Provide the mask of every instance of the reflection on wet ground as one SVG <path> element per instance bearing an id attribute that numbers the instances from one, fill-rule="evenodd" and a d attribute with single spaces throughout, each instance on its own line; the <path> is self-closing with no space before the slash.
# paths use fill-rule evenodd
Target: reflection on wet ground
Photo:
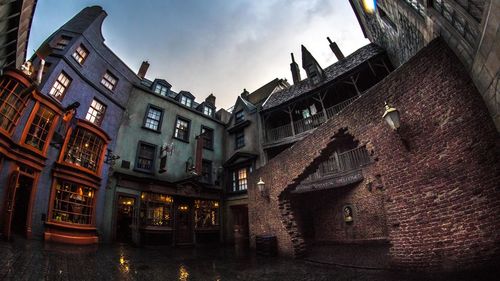
<path id="1" fill-rule="evenodd" d="M 0 242 L 0 280 L 173 280 L 186 281 L 195 280 L 212 281 L 235 280 L 329 280 L 434 280 L 490 280 L 486 277 L 473 276 L 454 278 L 447 278 L 442 276 L 424 277 L 420 274 L 401 272 L 347 268 L 325 265 L 319 265 L 301 260 L 267 257 L 256 257 L 247 251 L 235 251 L 233 247 L 202 246 L 186 248 L 175 248 L 160 246 L 152 246 L 137 248 L 127 245 L 104 245 L 88 247 L 53 244 L 30 240 L 17 239 L 14 243 Z"/>

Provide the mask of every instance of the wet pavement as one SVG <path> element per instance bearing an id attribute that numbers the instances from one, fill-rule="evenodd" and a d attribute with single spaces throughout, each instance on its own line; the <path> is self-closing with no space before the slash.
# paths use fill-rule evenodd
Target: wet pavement
<path id="1" fill-rule="evenodd" d="M 249 251 L 237 251 L 232 247 L 203 246 L 184 248 L 175 248 L 164 246 L 151 246 L 138 248 L 122 244 L 87 247 L 44 243 L 40 241 L 18 239 L 14 242 L 0 242 L 0 280 L 165 280 L 177 280 L 181 281 L 196 280 L 257 280 L 261 281 L 272 280 L 368 280 L 372 281 L 381 280 L 493 280 L 485 276 L 470 275 L 438 276 L 427 276 L 418 273 L 360 269 L 327 265 L 292 259 L 269 257 L 257 257 Z"/>

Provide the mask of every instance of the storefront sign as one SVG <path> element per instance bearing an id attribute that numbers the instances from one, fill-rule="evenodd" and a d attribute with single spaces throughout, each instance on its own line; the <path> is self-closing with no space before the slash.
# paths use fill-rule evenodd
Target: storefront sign
<path id="1" fill-rule="evenodd" d="M 333 177 L 325 178 L 312 183 L 307 183 L 298 185 L 292 193 L 300 193 L 328 189 L 343 186 L 363 180 L 363 176 L 361 170 L 358 170 L 345 175 Z"/>

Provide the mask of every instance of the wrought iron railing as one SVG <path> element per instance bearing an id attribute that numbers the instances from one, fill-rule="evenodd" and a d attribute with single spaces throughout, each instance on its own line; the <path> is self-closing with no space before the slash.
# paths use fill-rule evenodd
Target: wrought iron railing
<path id="1" fill-rule="evenodd" d="M 292 128 L 292 123 L 287 124 L 274 128 L 268 129 L 266 132 L 266 138 L 267 142 L 272 142 L 299 134 L 308 131 L 317 127 L 336 115 L 358 98 L 360 96 L 356 96 L 335 105 L 326 109 L 326 114 L 327 118 L 325 118 L 323 111 L 304 119 L 293 122 L 293 131 Z"/>
<path id="2" fill-rule="evenodd" d="M 315 181 L 327 177 L 334 176 L 337 174 L 342 174 L 350 171 L 354 171 L 359 169 L 365 165 L 369 164 L 371 160 L 367 150 L 366 150 L 365 146 L 361 146 L 354 149 L 340 153 L 335 153 L 326 160 L 320 164 L 317 170 L 306 179 L 303 181 L 308 182 Z"/>

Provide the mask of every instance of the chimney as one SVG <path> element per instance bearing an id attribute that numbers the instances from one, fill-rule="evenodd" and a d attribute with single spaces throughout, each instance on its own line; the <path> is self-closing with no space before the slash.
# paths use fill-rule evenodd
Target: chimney
<path id="1" fill-rule="evenodd" d="M 138 78 L 144 79 L 145 76 L 148 69 L 150 65 L 148 61 L 143 61 L 137 74 L 140 77 Z"/>
<path id="2" fill-rule="evenodd" d="M 298 64 L 295 62 L 293 53 L 291 53 L 292 62 L 290 65 L 291 71 L 292 73 L 293 83 L 296 84 L 301 81 L 300 70 Z"/>
<path id="3" fill-rule="evenodd" d="M 249 92 L 245 89 L 244 88 L 242 94 L 241 92 L 241 97 L 246 100 L 248 99 Z"/>
<path id="4" fill-rule="evenodd" d="M 216 97 L 211 93 L 205 100 L 205 102 L 212 104 L 214 107 L 215 105 Z"/>
<path id="5" fill-rule="evenodd" d="M 329 45 L 331 49 L 339 61 L 345 58 L 345 57 L 341 51 L 336 43 L 337 42 L 332 42 L 330 38 L 328 36 L 327 39 L 328 40 L 330 44 Z"/>

